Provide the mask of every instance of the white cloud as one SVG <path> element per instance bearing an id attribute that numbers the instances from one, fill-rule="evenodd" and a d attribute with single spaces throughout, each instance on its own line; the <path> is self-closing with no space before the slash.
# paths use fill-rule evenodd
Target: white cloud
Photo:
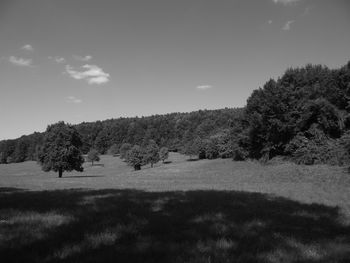
<path id="1" fill-rule="evenodd" d="M 24 50 L 30 51 L 34 51 L 33 47 L 30 45 L 29 44 L 22 46 L 21 49 Z"/>
<path id="2" fill-rule="evenodd" d="M 32 66 L 32 59 L 25 59 L 20 57 L 10 56 L 9 58 L 9 62 L 10 62 L 15 65 L 20 66 L 24 66 L 28 67 Z"/>
<path id="3" fill-rule="evenodd" d="M 83 102 L 82 101 L 82 100 L 77 98 L 73 96 L 68 96 L 67 98 L 67 102 L 72 103 L 78 104 Z"/>
<path id="4" fill-rule="evenodd" d="M 213 87 L 210 85 L 200 85 L 196 87 L 198 90 L 205 90 L 210 89 Z"/>
<path id="5" fill-rule="evenodd" d="M 57 56 L 54 57 L 50 56 L 48 58 L 53 60 L 57 63 L 59 64 L 64 63 L 66 62 L 65 58 Z"/>
<path id="6" fill-rule="evenodd" d="M 73 56 L 74 58 L 79 61 L 84 61 L 84 62 L 88 61 L 92 59 L 92 56 L 91 55 L 87 55 L 83 57 L 82 56 L 74 55 Z"/>
<path id="7" fill-rule="evenodd" d="M 286 31 L 290 30 L 291 28 L 291 24 L 295 22 L 294 20 L 289 20 L 291 21 L 287 21 L 285 25 L 284 25 L 282 29 Z"/>
<path id="8" fill-rule="evenodd" d="M 274 22 L 272 20 L 268 20 L 268 24 L 272 24 Z"/>
<path id="9" fill-rule="evenodd" d="M 304 13 L 303 11 L 302 16 L 306 16 L 310 14 L 312 8 L 311 7 L 307 7 L 304 9 Z"/>
<path id="10" fill-rule="evenodd" d="M 80 71 L 74 70 L 72 66 L 68 65 L 66 65 L 66 72 L 73 78 L 79 80 L 86 80 L 88 84 L 99 84 L 97 85 L 103 84 L 108 82 L 111 75 L 103 71 L 103 69 L 95 65 L 91 65 L 87 64 L 81 67 L 86 70 Z"/>
<path id="11" fill-rule="evenodd" d="M 282 4 L 286 5 L 298 2 L 299 1 L 301 0 L 274 0 L 272 1 L 276 4 Z"/>

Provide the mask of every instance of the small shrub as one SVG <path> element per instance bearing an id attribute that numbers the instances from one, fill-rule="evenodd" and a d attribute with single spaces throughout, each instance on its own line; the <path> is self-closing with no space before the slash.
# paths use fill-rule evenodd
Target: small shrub
<path id="1" fill-rule="evenodd" d="M 321 133 L 318 132 L 314 133 L 313 131 L 313 135 L 308 138 L 302 134 L 298 134 L 286 147 L 286 152 L 292 156 L 292 159 L 295 163 L 309 165 L 318 164 L 341 165 L 339 166 L 345 165 L 350 163 L 350 155 L 347 146 L 350 141 L 350 137 L 346 135 L 338 139 L 330 139 L 325 136 Z"/>
<path id="2" fill-rule="evenodd" d="M 120 148 L 119 151 L 121 160 L 122 159 L 127 159 L 127 156 L 128 152 L 132 147 L 132 145 L 128 143 L 123 143 Z"/>
<path id="3" fill-rule="evenodd" d="M 167 147 L 162 147 L 159 152 L 160 159 L 161 159 L 163 163 L 164 163 L 167 158 L 168 160 L 169 155 L 169 151 Z"/>
<path id="4" fill-rule="evenodd" d="M 92 149 L 88 152 L 87 157 L 87 161 L 91 162 L 92 167 L 93 165 L 94 161 L 98 161 L 96 162 L 100 161 L 100 159 L 98 151 L 94 149 Z"/>
<path id="5" fill-rule="evenodd" d="M 128 150 L 127 158 L 126 160 L 129 165 L 134 167 L 135 170 L 141 170 L 141 165 L 145 164 L 144 163 L 144 153 L 141 147 L 137 145 L 133 146 L 129 152 Z"/>

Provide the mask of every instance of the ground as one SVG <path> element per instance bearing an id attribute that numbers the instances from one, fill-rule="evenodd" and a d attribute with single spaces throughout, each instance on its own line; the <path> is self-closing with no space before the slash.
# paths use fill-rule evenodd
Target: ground
<path id="1" fill-rule="evenodd" d="M 350 262 L 350 177 L 346 168 L 321 165 L 315 166 L 300 166 L 290 163 L 279 163 L 264 165 L 257 162 L 234 162 L 230 159 L 189 161 L 182 155 L 172 153 L 166 164 L 159 163 L 153 168 L 146 166 L 136 172 L 117 157 L 102 156 L 101 161 L 94 166 L 87 162 L 84 172 L 64 173 L 60 180 L 56 173 L 43 173 L 35 162 L 27 162 L 18 164 L 0 165 L 0 255 L 8 262 L 121 262 Z"/>

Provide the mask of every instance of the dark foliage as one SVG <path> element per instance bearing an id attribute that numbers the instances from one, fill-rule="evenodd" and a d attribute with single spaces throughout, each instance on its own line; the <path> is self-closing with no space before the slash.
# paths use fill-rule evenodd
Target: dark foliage
<path id="1" fill-rule="evenodd" d="M 63 171 L 70 171 L 74 170 L 79 171 L 83 171 L 82 165 L 84 160 L 79 149 L 82 144 L 81 139 L 79 134 L 73 126 L 65 124 L 64 122 L 58 122 L 58 123 L 48 126 L 39 155 L 38 160 L 44 171 L 54 171 L 59 173 L 59 177 L 63 177 L 62 176 Z"/>
<path id="2" fill-rule="evenodd" d="M 122 144 L 119 150 L 120 154 L 120 158 L 122 159 L 126 159 L 127 157 L 128 152 L 132 147 L 133 146 L 129 143 L 126 143 Z"/>
<path id="3" fill-rule="evenodd" d="M 145 117 L 125 118 L 113 119 L 88 123 L 86 122 L 74 126 L 80 135 L 82 140 L 81 151 L 85 154 L 92 148 L 98 150 L 100 154 L 107 153 L 110 148 L 119 149 L 125 143 L 132 145 L 146 145 L 150 140 L 154 140 L 159 147 L 166 147 L 171 151 L 178 151 L 190 141 L 193 142 L 194 139 L 199 136 L 204 139 L 221 132 L 225 129 L 229 129 L 230 120 L 241 113 L 243 109 L 230 109 L 226 108 L 219 110 L 202 110 L 189 113 L 175 113 Z M 10 156 L 14 160 L 22 161 L 24 157 L 21 151 L 15 154 L 15 150 L 23 140 L 26 144 L 25 160 L 35 160 L 37 146 L 42 144 L 42 140 L 45 133 L 36 133 L 14 140 L 0 141 L 0 163 L 6 163 L 6 159 Z"/>
<path id="4" fill-rule="evenodd" d="M 262 88 L 254 91 L 248 100 L 244 119 L 248 122 L 246 130 L 248 135 L 242 138 L 235 142 L 235 148 L 241 152 L 242 148 L 248 150 L 249 157 L 268 159 L 278 155 L 290 156 L 299 163 L 311 164 L 316 163 L 344 163 L 347 158 L 344 154 L 345 148 L 339 149 L 335 154 L 334 148 L 344 145 L 338 141 L 350 127 L 349 116 L 350 110 L 349 105 L 350 99 L 350 61 L 347 66 L 337 70 L 331 70 L 326 67 L 317 65 L 308 65 L 302 68 L 288 69 L 280 79 L 268 81 Z M 339 154 L 343 156 L 334 157 Z M 335 157 L 339 161 L 334 161 Z"/>
<path id="5" fill-rule="evenodd" d="M 159 156 L 163 163 L 165 163 L 165 160 L 168 159 L 169 155 L 169 151 L 167 147 L 162 147 L 159 152 Z"/>
<path id="6" fill-rule="evenodd" d="M 144 153 L 144 160 L 145 164 L 151 164 L 151 166 L 152 168 L 154 164 L 160 161 L 159 148 L 155 141 L 154 140 L 150 140 L 146 146 L 143 151 Z"/>
<path id="7" fill-rule="evenodd" d="M 145 154 L 144 149 L 137 145 L 134 145 L 127 153 L 126 160 L 129 165 L 133 167 L 134 167 L 135 170 L 140 170 L 142 165 L 146 164 L 145 158 Z"/>

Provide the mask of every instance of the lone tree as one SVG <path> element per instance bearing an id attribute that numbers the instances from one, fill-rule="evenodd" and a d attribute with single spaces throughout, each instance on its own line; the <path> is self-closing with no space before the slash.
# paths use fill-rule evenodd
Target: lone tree
<path id="1" fill-rule="evenodd" d="M 52 171 L 58 172 L 59 178 L 61 178 L 64 171 L 70 171 L 74 170 L 82 172 L 83 170 L 82 163 L 83 165 L 84 160 L 81 153 L 80 148 L 82 145 L 81 137 L 74 127 L 63 122 L 59 122 L 48 126 L 44 138 L 43 144 L 38 157 L 38 161 L 41 165 L 43 170 L 47 172 Z"/>
<path id="2" fill-rule="evenodd" d="M 144 163 L 144 153 L 141 147 L 137 145 L 135 145 L 135 146 L 131 148 L 127 155 L 127 159 L 126 160 L 129 165 L 134 167 L 135 170 L 141 170 L 141 165 L 145 164 Z"/>
<path id="3" fill-rule="evenodd" d="M 123 143 L 120 148 L 119 153 L 120 153 L 120 157 L 121 159 L 125 159 L 127 158 L 127 154 L 128 152 L 132 147 L 132 145 L 128 143 Z"/>
<path id="4" fill-rule="evenodd" d="M 90 163 L 91 161 L 91 165 L 92 167 L 95 160 L 97 162 L 100 161 L 99 152 L 97 150 L 93 149 L 91 149 L 87 154 L 87 159 Z"/>
<path id="5" fill-rule="evenodd" d="M 169 152 L 167 147 L 162 147 L 159 152 L 160 159 L 161 159 L 163 163 L 164 163 L 167 158 L 168 160 L 169 154 Z"/>
<path id="6" fill-rule="evenodd" d="M 187 155 L 189 156 L 192 161 L 192 157 L 198 156 L 199 149 L 197 144 L 193 142 L 188 142 L 184 147 L 181 152 L 182 154 Z"/>
<path id="7" fill-rule="evenodd" d="M 152 165 L 160 161 L 159 151 L 159 148 L 155 141 L 154 140 L 150 140 L 148 145 L 147 146 L 145 150 L 145 154 L 144 159 L 146 163 L 150 163 L 151 165 L 152 168 L 154 166 Z"/>

